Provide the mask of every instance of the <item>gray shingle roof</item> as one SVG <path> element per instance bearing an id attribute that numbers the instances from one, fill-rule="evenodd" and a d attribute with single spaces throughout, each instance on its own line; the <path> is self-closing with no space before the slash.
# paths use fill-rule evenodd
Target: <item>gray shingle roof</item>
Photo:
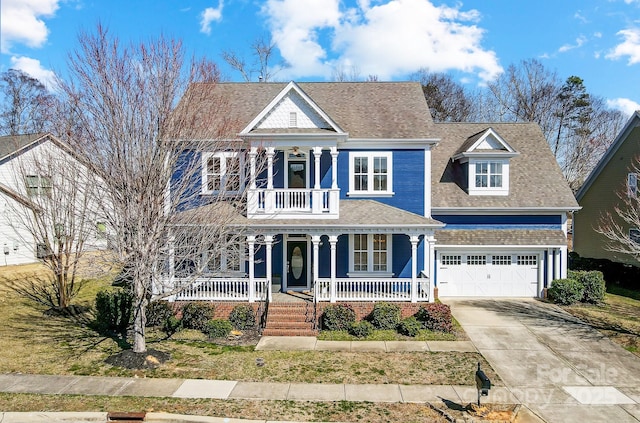
<path id="1" fill-rule="evenodd" d="M 8 136 L 0 136 L 0 160 L 13 153 L 36 141 L 46 135 L 45 133 L 37 133 L 35 134 L 31 134 Z"/>
<path id="2" fill-rule="evenodd" d="M 444 229 L 435 231 L 436 245 L 466 245 L 470 246 L 497 245 L 533 246 L 538 245 L 566 245 L 567 240 L 564 234 L 561 230 L 457 230 L 450 230 Z"/>
<path id="3" fill-rule="evenodd" d="M 418 82 L 305 82 L 297 84 L 336 124 L 352 138 L 395 139 L 424 139 L 433 137 L 432 121 L 422 89 Z M 244 128 L 288 85 L 285 83 L 198 83 L 192 85 L 184 98 L 195 99 L 199 102 L 210 104 L 219 103 L 220 112 L 216 116 L 202 117 L 201 122 L 204 127 L 202 138 L 216 138 L 220 127 L 225 123 L 231 123 L 236 134 Z M 192 105 L 191 109 L 198 109 L 198 105 Z"/>
<path id="4" fill-rule="evenodd" d="M 491 208 L 578 208 L 577 203 L 556 162 L 538 125 L 533 123 L 437 123 L 433 125 L 435 136 L 442 139 L 432 151 L 432 208 L 470 208 L 474 209 Z M 510 184 L 508 196 L 469 196 L 465 190 L 467 184 L 464 166 L 458 162 L 452 162 L 451 158 L 469 138 L 489 128 L 490 127 L 521 155 L 510 158 Z"/>

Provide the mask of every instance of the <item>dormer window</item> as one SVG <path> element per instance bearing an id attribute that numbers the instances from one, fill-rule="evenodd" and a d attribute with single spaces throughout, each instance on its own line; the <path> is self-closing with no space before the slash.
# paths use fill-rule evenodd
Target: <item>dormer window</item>
<path id="1" fill-rule="evenodd" d="M 468 139 L 452 158 L 467 167 L 466 175 L 468 175 L 467 188 L 469 195 L 494 195 L 505 196 L 509 194 L 509 171 L 510 159 L 519 154 L 491 128 L 476 134 Z"/>

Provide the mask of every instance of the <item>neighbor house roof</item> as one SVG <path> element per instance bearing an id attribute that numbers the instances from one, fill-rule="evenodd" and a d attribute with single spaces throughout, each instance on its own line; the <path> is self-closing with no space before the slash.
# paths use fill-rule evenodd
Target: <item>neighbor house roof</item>
<path id="1" fill-rule="evenodd" d="M 445 210 L 455 208 L 459 210 L 468 209 L 478 213 L 485 209 L 578 209 L 579 207 L 538 125 L 533 123 L 435 123 L 434 128 L 436 137 L 440 138 L 439 144 L 432 149 L 432 206 L 434 214 L 438 213 L 438 208 Z M 470 139 L 491 127 L 501 138 L 520 154 L 510 159 L 509 182 L 509 196 L 490 196 L 470 195 L 465 191 L 467 183 L 466 165 L 450 159 L 465 145 L 469 145 Z"/>
<path id="2" fill-rule="evenodd" d="M 420 84 L 416 82 L 304 82 L 295 84 L 352 139 L 433 139 L 433 122 Z M 219 136 L 219 128 L 230 125 L 234 128 L 233 135 L 237 134 L 267 107 L 289 84 L 285 83 L 196 83 L 191 85 L 182 100 L 191 102 L 188 110 L 207 110 L 198 105 L 207 104 L 214 111 L 213 116 L 203 116 L 199 123 L 202 127 L 199 137 L 214 139 Z M 185 109 L 179 105 L 177 110 Z"/>
<path id="3" fill-rule="evenodd" d="M 49 134 L 45 133 L 37 133 L 33 134 L 15 135 L 4 136 L 0 136 L 0 161 L 28 146 L 42 139 Z"/>
<path id="4" fill-rule="evenodd" d="M 623 128 L 609 147 L 604 155 L 596 166 L 592 171 L 576 194 L 577 201 L 581 201 L 583 197 L 597 178 L 625 141 L 629 135 L 636 127 L 640 127 L 640 110 L 634 112 Z"/>

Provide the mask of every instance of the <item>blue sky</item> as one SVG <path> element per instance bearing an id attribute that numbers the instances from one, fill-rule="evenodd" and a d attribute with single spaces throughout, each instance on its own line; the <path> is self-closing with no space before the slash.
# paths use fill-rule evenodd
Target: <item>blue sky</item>
<path id="1" fill-rule="evenodd" d="M 362 76 L 377 75 L 379 80 L 404 80 L 421 68 L 452 73 L 457 80 L 472 87 L 492 81 L 511 64 L 527 59 L 537 59 L 564 79 L 572 75 L 582 77 L 589 92 L 608 99 L 610 106 L 628 113 L 640 107 L 640 0 L 539 0 L 535 1 L 489 0 L 182 0 L 0 0 L 0 70 L 18 68 L 46 82 L 54 71 L 64 73 L 67 53 L 76 47 L 79 30 L 92 30 L 99 20 L 122 40 L 139 42 L 162 33 L 183 40 L 189 52 L 218 62 L 229 80 L 241 80 L 240 76 L 224 65 L 220 53 L 229 49 L 250 60 L 249 45 L 259 37 L 271 37 L 276 44 L 277 53 L 291 65 L 275 75 L 275 80 L 332 80 L 337 70 Z"/>

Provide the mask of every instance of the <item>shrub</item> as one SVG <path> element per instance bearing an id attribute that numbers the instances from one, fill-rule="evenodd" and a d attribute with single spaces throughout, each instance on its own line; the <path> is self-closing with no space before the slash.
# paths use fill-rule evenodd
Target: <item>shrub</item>
<path id="1" fill-rule="evenodd" d="M 98 292 L 96 296 L 96 324 L 99 330 L 104 331 L 122 334 L 126 334 L 127 329 L 131 321 L 132 314 L 133 298 L 131 294 L 128 290 L 120 289 L 115 289 L 111 290 L 103 290 Z"/>
<path id="2" fill-rule="evenodd" d="M 558 279 L 553 281 L 551 286 L 548 290 L 549 299 L 558 304 L 567 305 L 573 304 L 579 301 L 583 298 L 584 288 L 582 284 L 576 279 Z"/>
<path id="3" fill-rule="evenodd" d="M 170 317 L 174 316 L 174 311 L 167 301 L 161 300 L 157 300 L 159 301 L 154 301 L 149 304 L 146 310 L 146 326 L 155 326 L 159 327 L 164 325 L 164 324 Z"/>
<path id="4" fill-rule="evenodd" d="M 581 300 L 583 302 L 597 304 L 603 302 L 606 290 L 605 282 L 603 277 L 603 273 L 599 271 L 569 271 L 568 274 L 569 279 L 575 279 L 583 286 L 583 296 Z"/>
<path id="5" fill-rule="evenodd" d="M 348 330 L 351 324 L 356 321 L 356 314 L 351 306 L 343 304 L 337 304 L 333 305 L 330 305 L 325 308 L 322 317 L 322 328 L 326 330 L 336 331 L 341 330 Z"/>
<path id="6" fill-rule="evenodd" d="M 375 328 L 370 322 L 364 320 L 359 322 L 352 322 L 349 326 L 348 331 L 350 334 L 359 338 L 365 338 L 370 335 L 371 335 Z"/>
<path id="7" fill-rule="evenodd" d="M 208 321 L 213 319 L 215 309 L 213 304 L 206 302 L 190 302 L 185 305 L 182 310 L 182 326 L 187 329 L 195 329 L 203 332 L 206 330 Z"/>
<path id="8" fill-rule="evenodd" d="M 231 331 L 232 331 L 233 327 L 230 321 L 222 319 L 212 319 L 207 324 L 206 334 L 211 338 L 222 338 L 228 336 Z"/>
<path id="9" fill-rule="evenodd" d="M 165 334 L 170 337 L 174 334 L 182 329 L 182 322 L 177 316 L 173 315 L 167 318 L 162 325 L 162 329 Z"/>
<path id="10" fill-rule="evenodd" d="M 447 332 L 449 333 L 453 331 L 453 327 L 451 311 L 449 305 L 438 303 L 430 303 L 420 307 L 419 311 L 415 315 L 416 319 L 422 323 L 425 328 L 432 331 Z"/>
<path id="11" fill-rule="evenodd" d="M 397 330 L 400 334 L 408 336 L 413 337 L 417 336 L 420 330 L 423 326 L 421 322 L 417 320 L 414 316 L 412 316 L 402 320 L 398 325 Z"/>
<path id="12" fill-rule="evenodd" d="M 375 304 L 370 316 L 372 324 L 377 328 L 382 330 L 389 329 L 395 330 L 400 321 L 401 315 L 401 311 L 399 306 L 395 304 L 381 302 Z"/>
<path id="13" fill-rule="evenodd" d="M 229 320 L 233 327 L 238 330 L 242 330 L 255 328 L 256 324 L 256 319 L 254 311 L 252 307 L 248 305 L 239 305 L 233 308 L 229 316 Z"/>

